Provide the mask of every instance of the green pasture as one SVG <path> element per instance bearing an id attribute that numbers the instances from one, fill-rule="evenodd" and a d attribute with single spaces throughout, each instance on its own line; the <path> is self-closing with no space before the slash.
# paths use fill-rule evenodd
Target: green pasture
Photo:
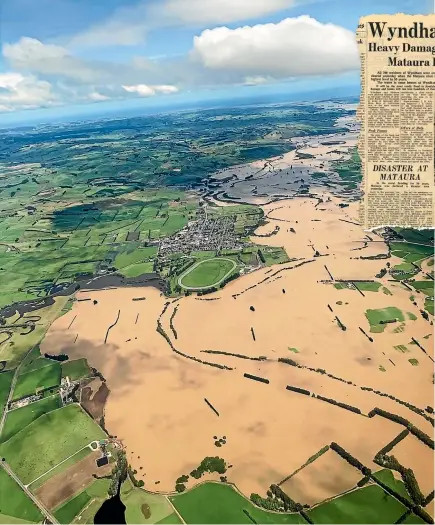
<path id="1" fill-rule="evenodd" d="M 9 371 L 0 372 L 0 415 L 2 414 L 8 398 L 11 386 L 15 371 L 11 370 Z"/>
<path id="2" fill-rule="evenodd" d="M 44 414 L 21 430 L 7 441 L 0 445 L 0 452 L 14 471 L 24 483 L 29 483 L 94 440 L 104 439 L 105 435 L 101 428 L 76 404 L 70 404 L 60 409 Z"/>
<path id="3" fill-rule="evenodd" d="M 407 491 L 403 481 L 399 480 L 395 478 L 392 471 L 388 469 L 383 469 L 373 473 L 374 477 L 382 482 L 387 486 L 404 497 L 411 503 L 412 501 Z M 394 451 L 390 453 L 394 455 Z"/>
<path id="4" fill-rule="evenodd" d="M 87 456 L 92 453 L 91 449 L 86 446 L 77 452 L 68 459 L 60 464 L 52 470 L 46 474 L 40 477 L 33 483 L 31 483 L 31 490 L 34 491 L 41 486 L 47 481 L 54 476 L 63 472 L 76 463 L 77 463 L 83 459 Z"/>
<path id="5" fill-rule="evenodd" d="M 267 512 L 253 505 L 250 501 L 235 490 L 231 485 L 210 482 L 199 485 L 181 494 L 169 498 L 171 502 L 187 524 L 249 524 L 253 522 L 243 510 L 247 511 L 256 523 L 272 523 L 279 524 L 284 523 L 293 524 L 306 523 L 300 514 L 283 514 Z"/>
<path id="6" fill-rule="evenodd" d="M 37 523 L 41 522 L 43 518 L 39 509 L 14 480 L 8 474 L 4 469 L 0 467 L 0 523 Z M 14 518 L 18 520 L 16 522 Z"/>
<path id="7" fill-rule="evenodd" d="M 330 501 L 321 504 L 307 512 L 307 513 L 315 524 L 387 524 L 395 523 L 398 518 L 407 510 L 402 503 L 386 493 L 382 488 L 376 485 L 369 485 L 338 497 Z"/>
<path id="8" fill-rule="evenodd" d="M 387 324 L 381 324 L 380 321 L 384 321 L 396 319 L 402 323 L 405 319 L 405 318 L 401 310 L 396 307 L 388 307 L 380 309 L 369 309 L 364 313 L 370 325 L 370 331 L 375 333 L 379 333 L 383 332 Z"/>
<path id="9" fill-rule="evenodd" d="M 173 510 L 167 499 L 163 495 L 149 493 L 139 488 L 134 487 L 128 478 L 122 486 L 121 493 L 122 502 L 126 505 L 126 512 L 125 514 L 127 523 L 132 524 L 141 524 L 156 523 L 166 518 L 172 514 Z M 147 518 L 142 511 L 142 505 L 147 505 L 150 514 Z"/>
<path id="10" fill-rule="evenodd" d="M 100 479 L 92 482 L 86 489 L 72 497 L 68 501 L 63 503 L 54 510 L 53 513 L 57 520 L 62 524 L 70 524 L 80 512 L 90 501 L 95 500 L 99 502 L 100 506 L 107 497 L 110 480 L 106 479 Z"/>
<path id="11" fill-rule="evenodd" d="M 81 358 L 74 360 L 68 360 L 61 363 L 61 369 L 62 377 L 69 377 L 70 381 L 75 381 L 87 377 L 92 373 L 85 358 Z"/>
<path id="12" fill-rule="evenodd" d="M 62 407 L 62 403 L 59 395 L 55 395 L 32 403 L 23 407 L 8 411 L 2 432 L 0 438 L 0 442 L 5 442 L 41 416 Z"/>
<path id="13" fill-rule="evenodd" d="M 434 286 L 434 281 L 430 280 L 426 280 L 428 281 L 414 281 L 410 283 L 409 284 L 416 290 L 418 290 L 427 295 L 432 297 L 435 295 Z"/>
<path id="14" fill-rule="evenodd" d="M 395 271 L 392 273 L 392 277 L 397 280 L 401 280 L 408 279 L 412 278 L 417 272 L 418 274 L 418 270 L 415 266 L 408 262 L 405 262 L 398 265 L 396 265 L 391 269 Z M 398 272 L 400 273 L 396 273 L 396 271 Z"/>
<path id="15" fill-rule="evenodd" d="M 45 390 L 59 385 L 61 381 L 61 366 L 59 362 L 50 361 L 47 365 L 19 375 L 13 393 L 13 399 L 19 399 L 36 393 L 41 390 Z"/>
<path id="16" fill-rule="evenodd" d="M 402 258 L 405 262 L 410 263 L 417 263 L 422 260 L 434 254 L 434 247 L 422 244 L 413 244 L 405 242 L 399 242 L 395 241 L 390 243 L 391 253 L 396 256 Z"/>

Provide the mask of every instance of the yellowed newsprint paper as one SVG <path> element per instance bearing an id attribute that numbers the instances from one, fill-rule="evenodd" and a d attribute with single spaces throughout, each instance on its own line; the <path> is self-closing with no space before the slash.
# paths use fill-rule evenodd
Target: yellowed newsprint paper
<path id="1" fill-rule="evenodd" d="M 358 149 L 361 158 L 363 175 L 361 209 L 361 221 L 366 230 L 382 226 L 394 226 L 420 228 L 432 228 L 434 224 L 434 150 L 435 80 L 435 15 L 398 15 L 372 15 L 361 18 L 357 31 L 357 39 L 361 62 L 361 98 L 357 115 L 361 123 L 361 131 Z"/>

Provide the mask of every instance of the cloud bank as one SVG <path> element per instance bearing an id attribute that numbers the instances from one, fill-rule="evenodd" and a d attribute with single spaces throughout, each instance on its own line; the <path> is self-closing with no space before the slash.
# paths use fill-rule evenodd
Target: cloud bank
<path id="1" fill-rule="evenodd" d="M 10 67 L 10 72 L 0 74 L 0 111 L 7 111 L 60 104 L 86 103 L 133 97 L 153 97 L 173 94 L 181 91 L 237 85 L 256 85 L 301 78 L 337 75 L 359 69 L 359 60 L 354 33 L 338 25 L 322 23 L 311 17 L 305 16 L 289 17 L 277 23 L 247 25 L 234 28 L 223 26 L 203 30 L 193 39 L 190 51 L 186 55 L 152 59 L 142 56 L 134 56 L 123 62 L 93 60 L 76 55 L 70 48 L 56 44 L 42 42 L 34 38 L 24 37 L 15 42 L 3 44 L 3 57 Z M 165 4 L 174 17 L 184 16 L 191 20 L 206 16 L 202 8 L 200 15 L 195 10 L 200 0 L 166 0 Z M 216 20 L 217 13 L 228 7 L 229 11 L 221 16 L 237 18 L 244 2 L 240 0 L 210 0 L 210 12 L 206 15 Z M 251 0 L 250 9 L 252 14 L 264 13 L 264 9 L 278 9 L 291 4 L 290 0 Z"/>

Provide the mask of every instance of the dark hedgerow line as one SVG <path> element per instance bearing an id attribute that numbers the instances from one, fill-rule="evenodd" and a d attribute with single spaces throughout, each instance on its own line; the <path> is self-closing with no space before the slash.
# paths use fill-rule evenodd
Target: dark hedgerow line
<path id="1" fill-rule="evenodd" d="M 174 309 L 174 310 L 170 318 L 170 327 L 176 340 L 178 339 L 178 335 L 173 323 L 174 319 L 178 309 L 178 304 Z"/>
<path id="2" fill-rule="evenodd" d="M 114 323 L 107 328 L 109 329 L 107 329 L 104 341 L 104 344 L 108 343 L 107 342 L 108 336 L 111 329 L 118 323 L 120 316 L 120 310 L 118 310 L 117 318 L 116 319 Z"/>
<path id="3" fill-rule="evenodd" d="M 206 365 L 224 370 L 233 370 L 233 368 L 215 363 L 204 361 L 200 359 L 190 355 L 184 353 L 176 349 L 172 343 L 169 337 L 166 333 L 161 324 L 160 319 L 157 319 L 157 326 L 156 331 L 166 340 L 172 351 L 179 355 L 183 357 L 197 362 Z"/>
<path id="4" fill-rule="evenodd" d="M 240 358 L 243 359 L 257 361 L 264 361 L 268 360 L 266 356 L 252 357 L 241 354 L 223 351 L 213 350 L 201 350 L 202 353 L 214 354 L 219 355 L 223 355 Z"/>
<path id="5" fill-rule="evenodd" d="M 278 361 L 298 368 L 307 370 L 324 375 L 330 378 L 344 383 L 360 389 L 364 391 L 369 391 L 382 397 L 387 397 L 392 400 L 414 412 L 424 418 L 433 426 L 435 426 L 433 418 L 426 414 L 424 410 L 412 404 L 395 397 L 394 395 L 387 394 L 369 387 L 360 386 L 350 381 L 334 375 L 321 368 L 314 368 L 303 365 L 301 365 L 291 358 L 278 358 Z"/>

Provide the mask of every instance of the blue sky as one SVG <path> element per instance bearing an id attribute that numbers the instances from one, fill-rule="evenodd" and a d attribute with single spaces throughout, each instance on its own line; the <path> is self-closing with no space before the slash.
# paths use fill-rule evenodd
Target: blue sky
<path id="1" fill-rule="evenodd" d="M 23 111 L 38 110 L 37 114 L 50 114 L 67 112 L 84 114 L 99 110 L 127 107 L 149 107 L 179 102 L 280 92 L 297 93 L 336 86 L 358 87 L 359 67 L 354 32 L 360 16 L 373 13 L 427 13 L 431 11 L 433 0 L 111 0 L 3 0 L 1 22 L 2 54 L 0 60 L 0 112 L 23 118 Z"/>

